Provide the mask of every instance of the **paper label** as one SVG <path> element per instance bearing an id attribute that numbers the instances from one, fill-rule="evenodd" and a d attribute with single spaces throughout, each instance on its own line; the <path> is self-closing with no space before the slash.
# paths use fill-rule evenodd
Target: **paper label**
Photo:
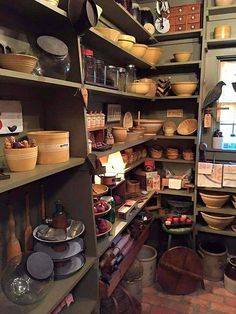
<path id="1" fill-rule="evenodd" d="M 170 118 L 174 118 L 174 117 L 178 118 L 182 118 L 183 116 L 183 109 L 169 109 L 171 110 L 167 110 L 167 117 Z"/>

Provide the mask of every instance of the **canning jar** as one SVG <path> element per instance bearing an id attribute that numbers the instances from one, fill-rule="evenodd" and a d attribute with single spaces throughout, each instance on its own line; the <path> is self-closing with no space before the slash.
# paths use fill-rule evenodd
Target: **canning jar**
<path id="1" fill-rule="evenodd" d="M 96 83 L 99 84 L 105 85 L 105 64 L 103 60 L 101 60 L 97 59 L 96 62 Z"/>
<path id="2" fill-rule="evenodd" d="M 94 57 L 94 53 L 92 50 L 88 49 L 82 49 L 83 67 L 83 71 L 84 81 L 87 83 L 95 83 L 96 64 L 96 60 Z"/>
<path id="3" fill-rule="evenodd" d="M 126 68 L 126 91 L 127 89 L 127 85 L 134 82 L 136 79 L 136 70 L 135 65 L 129 64 L 131 65 L 127 65 Z"/>
<path id="4" fill-rule="evenodd" d="M 126 89 L 126 69 L 121 67 L 119 67 L 118 70 L 118 89 L 121 91 L 125 91 Z"/>
<path id="5" fill-rule="evenodd" d="M 118 68 L 112 65 L 108 65 L 107 67 L 106 65 L 106 84 L 115 88 L 118 88 Z"/>

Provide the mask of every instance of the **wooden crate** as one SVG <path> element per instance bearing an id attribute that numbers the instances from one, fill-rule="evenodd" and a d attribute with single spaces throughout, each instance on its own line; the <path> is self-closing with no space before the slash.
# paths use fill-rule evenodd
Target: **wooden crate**
<path id="1" fill-rule="evenodd" d="M 131 249 L 122 261 L 119 266 L 118 270 L 113 273 L 112 275 L 112 279 L 110 280 L 110 284 L 109 286 L 100 280 L 99 285 L 100 298 L 105 298 L 110 297 L 113 292 L 123 277 L 126 272 L 134 261 L 138 254 L 141 248 L 149 236 L 150 232 L 150 225 L 147 225 L 139 237 L 134 243 L 133 247 Z"/>

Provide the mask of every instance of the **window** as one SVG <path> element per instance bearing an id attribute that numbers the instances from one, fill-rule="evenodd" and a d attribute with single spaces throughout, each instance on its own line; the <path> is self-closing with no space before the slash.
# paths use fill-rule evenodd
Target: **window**
<path id="1" fill-rule="evenodd" d="M 220 80 L 224 81 L 227 85 L 223 87 L 221 98 L 220 96 L 218 107 L 226 109 L 224 110 L 219 110 L 217 114 L 218 116 L 218 120 L 220 124 L 220 130 L 223 134 L 223 149 L 236 150 L 236 93 L 232 86 L 232 82 L 236 82 L 236 59 L 226 60 L 220 62 Z"/>

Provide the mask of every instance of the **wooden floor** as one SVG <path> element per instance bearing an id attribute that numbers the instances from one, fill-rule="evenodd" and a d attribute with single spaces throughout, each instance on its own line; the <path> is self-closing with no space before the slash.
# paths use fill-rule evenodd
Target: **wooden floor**
<path id="1" fill-rule="evenodd" d="M 168 295 L 162 292 L 160 287 L 156 284 L 152 287 L 148 287 L 143 289 L 143 295 L 142 314 L 236 314 L 236 295 L 232 294 L 225 289 L 224 290 L 223 282 L 215 282 L 205 281 L 205 290 L 199 289 L 191 295 L 183 296 L 178 296 Z"/>

